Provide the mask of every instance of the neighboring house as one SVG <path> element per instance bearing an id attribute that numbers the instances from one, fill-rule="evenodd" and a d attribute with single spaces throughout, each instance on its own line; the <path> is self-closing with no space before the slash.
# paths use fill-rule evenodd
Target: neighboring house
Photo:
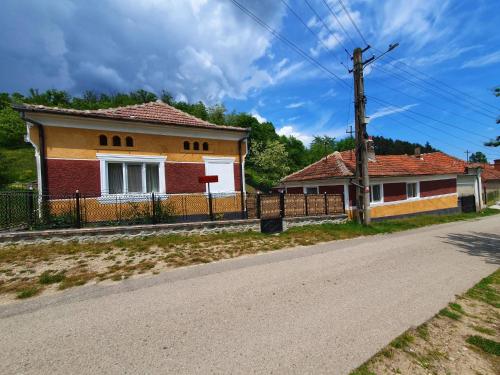
<path id="1" fill-rule="evenodd" d="M 467 168 L 466 163 L 460 160 L 441 152 L 420 154 L 418 148 L 415 155 L 375 155 L 372 145 L 369 149 L 370 203 L 372 217 L 393 217 L 409 215 L 420 213 L 442 213 L 459 211 L 458 198 L 461 193 L 459 185 L 471 190 L 476 199 L 476 207 L 482 207 L 480 195 L 481 178 L 480 169 Z M 345 209 L 351 216 L 356 208 L 356 201 L 355 186 L 350 183 L 355 174 L 355 151 L 345 151 L 335 152 L 301 170 L 283 178 L 278 188 L 287 193 L 301 193 L 312 194 L 335 193 L 344 195 Z"/>
<path id="2" fill-rule="evenodd" d="M 51 199 L 73 193 L 77 190 L 84 195 L 96 197 L 99 202 L 105 202 L 103 198 L 147 195 L 153 192 L 159 196 L 184 193 L 203 193 L 207 191 L 205 184 L 199 184 L 198 177 L 205 175 L 218 175 L 218 182 L 210 184 L 212 193 L 244 193 L 244 164 L 248 131 L 242 128 L 215 125 L 192 116 L 162 102 L 158 101 L 139 105 L 97 110 L 76 110 L 24 104 L 14 107 L 19 111 L 26 122 L 28 130 L 27 139 L 35 148 L 39 191 Z"/>
<path id="3" fill-rule="evenodd" d="M 482 189 L 484 200 L 491 202 L 496 200 L 500 200 L 500 159 L 496 159 L 498 160 L 494 160 L 494 164 L 482 163 L 473 163 L 469 165 L 481 168 L 482 170 L 481 176 L 483 184 Z"/>

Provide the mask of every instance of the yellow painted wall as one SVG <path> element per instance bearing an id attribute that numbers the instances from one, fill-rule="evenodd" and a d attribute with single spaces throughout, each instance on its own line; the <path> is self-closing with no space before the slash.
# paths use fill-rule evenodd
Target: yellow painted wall
<path id="1" fill-rule="evenodd" d="M 133 155 L 142 155 L 167 156 L 167 161 L 188 162 L 203 162 L 203 156 L 225 156 L 238 158 L 238 141 L 233 141 L 156 135 L 120 132 L 102 132 L 93 130 L 55 127 L 44 126 L 48 158 L 81 159 L 96 159 L 96 153 L 111 153 Z M 192 151 L 192 145 L 193 141 L 199 141 L 201 150 L 203 142 L 209 142 L 209 151 Z M 122 147 L 110 146 L 114 134 L 122 137 Z M 32 127 L 30 133 L 30 137 L 34 143 L 38 143 L 38 128 Z M 102 133 L 108 137 L 108 146 L 99 146 L 99 137 Z M 125 136 L 131 136 L 134 140 L 134 147 L 125 147 Z M 191 142 L 191 151 L 183 151 L 183 144 L 186 140 Z"/>
<path id="2" fill-rule="evenodd" d="M 371 217 L 376 218 L 393 216 L 404 215 L 415 213 L 439 210 L 452 208 L 456 208 L 458 205 L 457 196 L 446 196 L 442 197 L 438 197 L 429 199 L 424 199 L 412 201 L 400 201 L 402 202 L 388 205 L 376 206 L 371 206 Z M 350 210 L 348 214 L 350 218 L 354 217 L 353 210 Z"/>

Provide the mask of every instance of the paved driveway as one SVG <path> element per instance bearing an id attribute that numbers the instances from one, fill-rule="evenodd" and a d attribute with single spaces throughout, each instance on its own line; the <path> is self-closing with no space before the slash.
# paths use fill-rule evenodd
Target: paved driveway
<path id="1" fill-rule="evenodd" d="M 410 326 L 422 323 L 451 300 L 498 267 L 500 247 L 500 216 L 475 221 L 441 225 L 403 233 L 336 242 L 287 250 L 176 270 L 153 277 L 126 281 L 112 286 L 98 285 L 78 288 L 56 296 L 43 297 L 13 305 L 0 307 L 0 374 L 26 373 L 66 374 L 71 373 L 137 373 L 146 374 L 223 373 L 344 374 L 361 363 Z"/>

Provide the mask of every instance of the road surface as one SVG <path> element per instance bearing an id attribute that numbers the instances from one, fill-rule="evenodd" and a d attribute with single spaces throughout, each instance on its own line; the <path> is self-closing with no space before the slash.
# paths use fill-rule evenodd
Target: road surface
<path id="1" fill-rule="evenodd" d="M 362 363 L 404 330 L 424 322 L 450 301 L 497 268 L 500 261 L 500 215 L 479 220 L 441 225 L 401 233 L 329 243 L 286 250 L 175 270 L 157 276 L 130 280 L 112 285 L 96 285 L 77 288 L 64 293 L 0 307 L 0 374 L 75 374 L 79 373 L 146 374 L 270 373 L 277 374 L 345 374 Z"/>

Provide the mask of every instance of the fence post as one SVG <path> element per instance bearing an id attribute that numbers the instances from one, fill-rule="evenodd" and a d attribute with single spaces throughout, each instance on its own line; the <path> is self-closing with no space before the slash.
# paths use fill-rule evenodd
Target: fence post
<path id="1" fill-rule="evenodd" d="M 261 200 L 260 191 L 256 196 L 256 215 L 259 220 L 261 217 Z"/>
<path id="2" fill-rule="evenodd" d="M 328 199 L 326 191 L 324 194 L 324 201 L 325 215 L 328 215 Z"/>
<path id="3" fill-rule="evenodd" d="M 213 207 L 213 202 L 212 193 L 209 192 L 208 194 L 209 208 L 209 212 L 210 220 L 212 221 L 214 220 Z"/>
<path id="4" fill-rule="evenodd" d="M 305 216 L 309 216 L 308 213 L 308 202 L 307 195 L 308 197 L 307 193 L 304 194 L 305 202 Z"/>
<path id="5" fill-rule="evenodd" d="M 30 190 L 28 192 L 28 224 L 30 227 L 33 226 L 34 222 L 34 208 L 33 199 L 34 197 L 33 190 L 31 187 Z"/>
<path id="6" fill-rule="evenodd" d="M 154 192 L 151 193 L 152 211 L 152 223 L 155 224 L 156 224 L 156 205 Z"/>
<path id="7" fill-rule="evenodd" d="M 285 194 L 282 192 L 280 192 L 280 217 L 285 217 Z"/>
<path id="8" fill-rule="evenodd" d="M 76 190 L 75 194 L 76 212 L 76 226 L 77 228 L 81 228 L 81 221 L 80 202 L 80 194 L 79 190 Z"/>
<path id="9" fill-rule="evenodd" d="M 341 213 L 342 211 L 345 215 L 347 213 L 346 210 L 346 204 L 344 191 L 341 195 L 342 210 Z"/>

